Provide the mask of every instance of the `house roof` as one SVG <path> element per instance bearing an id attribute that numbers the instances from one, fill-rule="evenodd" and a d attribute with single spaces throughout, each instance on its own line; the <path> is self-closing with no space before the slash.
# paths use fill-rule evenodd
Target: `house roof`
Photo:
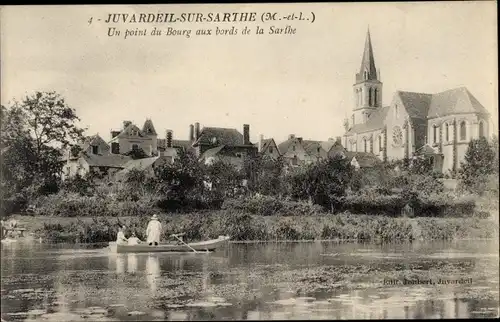
<path id="1" fill-rule="evenodd" d="M 427 117 L 439 117 L 441 116 L 459 113 L 480 113 L 489 115 L 489 113 L 473 95 L 468 91 L 466 87 L 460 87 L 432 95 L 432 99 Z"/>
<path id="2" fill-rule="evenodd" d="M 151 119 L 146 119 L 145 124 L 144 122 L 143 128 L 142 130 L 143 134 L 148 135 L 157 135 L 157 133 L 155 129 Z"/>
<path id="3" fill-rule="evenodd" d="M 384 127 L 385 118 L 389 110 L 389 106 L 381 107 L 374 110 L 370 115 L 366 123 L 362 123 L 356 124 L 346 133 L 348 135 L 356 133 L 362 133 L 376 130 L 381 129 Z"/>
<path id="4" fill-rule="evenodd" d="M 143 137 L 145 136 L 144 134 L 135 124 L 131 123 L 128 125 L 115 137 L 112 139 L 119 138 L 126 136 L 129 136 L 131 131 L 134 130 L 136 130 L 138 134 L 139 137 Z"/>
<path id="5" fill-rule="evenodd" d="M 187 150 L 191 148 L 192 146 L 192 142 L 189 140 L 172 140 L 172 143 L 173 147 L 181 147 Z"/>
<path id="6" fill-rule="evenodd" d="M 160 159 L 162 159 L 162 157 L 149 157 L 151 158 L 147 158 L 132 160 L 128 161 L 124 166 L 124 168 L 116 173 L 115 175 L 115 179 L 119 180 L 124 178 L 126 174 L 135 169 L 141 171 L 153 166 L 153 164 L 159 160 Z"/>
<path id="7" fill-rule="evenodd" d="M 213 148 L 212 148 L 204 152 L 200 158 L 201 159 L 208 159 L 209 157 L 213 157 L 217 155 L 223 150 L 225 146 L 223 145 L 217 147 Z"/>
<path id="8" fill-rule="evenodd" d="M 420 148 L 415 151 L 416 154 L 424 155 L 437 154 L 436 152 L 430 145 L 426 144 Z"/>
<path id="9" fill-rule="evenodd" d="M 84 153 L 83 157 L 87 163 L 91 166 L 101 166 L 106 167 L 123 168 L 128 161 L 132 160 L 132 157 L 117 154 L 101 155 L 96 155 Z"/>
<path id="10" fill-rule="evenodd" d="M 273 142 L 275 141 L 271 138 L 269 139 L 263 139 L 262 142 L 261 150 L 264 151 L 268 148 L 272 141 Z"/>
<path id="11" fill-rule="evenodd" d="M 304 140 L 303 139 L 302 144 L 306 152 L 309 154 L 317 155 L 318 153 L 318 148 L 322 149 L 321 141 L 308 140 Z"/>
<path id="12" fill-rule="evenodd" d="M 204 127 L 201 132 L 199 137 L 192 146 L 196 146 L 200 144 L 213 145 L 228 145 L 232 146 L 244 144 L 244 139 L 242 134 L 238 130 L 229 128 L 208 127 Z"/>
<path id="13" fill-rule="evenodd" d="M 344 152 L 345 156 L 351 161 L 354 157 L 358 163 L 360 167 L 372 167 L 377 164 L 382 162 L 377 156 L 372 153 L 368 152 Z"/>
<path id="14" fill-rule="evenodd" d="M 282 155 L 287 152 L 290 146 L 291 145 L 296 142 L 297 143 L 301 144 L 299 139 L 296 137 L 294 137 L 283 142 L 278 145 L 278 149 L 280 153 Z"/>

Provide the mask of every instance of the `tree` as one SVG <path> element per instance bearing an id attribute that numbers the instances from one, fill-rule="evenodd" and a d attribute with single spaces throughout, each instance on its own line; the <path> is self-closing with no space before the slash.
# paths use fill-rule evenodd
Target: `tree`
<path id="1" fill-rule="evenodd" d="M 494 165 L 495 159 L 495 152 L 485 138 L 481 136 L 481 138 L 470 141 L 465 155 L 464 162 L 461 163 L 461 167 L 459 170 L 459 185 L 463 191 L 474 192 L 481 194 L 484 192 L 485 187 L 484 183 L 488 181 L 487 177 L 495 171 Z"/>
<path id="2" fill-rule="evenodd" d="M 1 106 L 1 121 L 0 142 L 2 162 L 1 167 L 1 178 L 2 186 L 8 188 L 5 192 L 2 188 L 2 199 L 6 200 L 20 194 L 26 199 L 32 198 L 41 193 L 48 193 L 57 191 L 62 165 L 60 148 L 68 148 L 81 137 L 84 130 L 78 127 L 75 123 L 79 120 L 74 109 L 70 108 L 62 97 L 54 92 L 36 92 L 35 94 L 28 96 L 21 102 L 16 101 L 8 107 Z"/>
<path id="3" fill-rule="evenodd" d="M 227 163 L 221 160 L 217 160 L 217 161 L 205 167 L 206 178 L 208 182 L 212 183 L 212 189 L 220 195 L 218 196 L 233 196 L 234 192 L 234 189 L 240 187 L 241 182 L 244 176 L 236 167 L 229 163 Z"/>
<path id="4" fill-rule="evenodd" d="M 124 154 L 131 157 L 133 160 L 147 158 L 149 157 L 142 148 L 134 146 L 133 147 L 129 152 L 128 152 Z"/>

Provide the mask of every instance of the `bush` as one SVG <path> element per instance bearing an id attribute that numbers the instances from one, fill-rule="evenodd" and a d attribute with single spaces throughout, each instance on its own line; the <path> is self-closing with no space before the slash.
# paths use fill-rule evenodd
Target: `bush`
<path id="1" fill-rule="evenodd" d="M 228 199 L 223 202 L 222 209 L 234 210 L 264 216 L 280 215 L 285 216 L 293 216 L 297 215 L 308 216 L 323 213 L 323 209 L 321 206 L 304 202 L 286 200 L 282 200 L 275 197 L 265 196 L 253 196 L 253 197 L 242 199 Z"/>

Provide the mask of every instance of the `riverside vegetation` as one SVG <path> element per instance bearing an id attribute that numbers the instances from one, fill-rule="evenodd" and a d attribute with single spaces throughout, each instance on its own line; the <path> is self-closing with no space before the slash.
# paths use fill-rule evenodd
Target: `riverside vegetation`
<path id="1" fill-rule="evenodd" d="M 464 161 L 459 171 L 447 175 L 457 179 L 460 185 L 454 192 L 445 189 L 440 175 L 432 172 L 432 166 L 426 158 L 386 162 L 369 169 L 354 169 L 348 161 L 338 156 L 297 168 L 287 168 L 282 159 L 272 160 L 257 157 L 246 161 L 242 170 L 220 161 L 210 165 L 201 164 L 192 154 L 184 153 L 172 164 L 162 165 L 154 169 L 154 175 L 135 170 L 130 171 L 121 182 L 107 180 L 91 173 L 84 177 L 78 176 L 62 182 L 60 178 L 61 169 L 60 152 L 52 146 L 58 144 L 67 148 L 85 132 L 76 125 L 78 117 L 57 93 L 36 93 L 22 102 L 1 109 L 2 123 L 0 138 L 2 151 L 1 188 L 2 216 L 23 214 L 28 207 L 33 209 L 30 215 L 22 215 L 21 221 L 39 236 L 54 242 L 103 242 L 114 240 L 118 224 L 123 223 L 140 238 L 144 238 L 144 228 L 152 213 L 158 213 L 164 225 L 164 237 L 174 232 L 185 231 L 189 240 L 210 238 L 227 233 L 235 240 L 284 240 L 343 239 L 369 241 L 390 241 L 424 239 L 490 238 L 498 235 L 498 143 L 495 137 L 490 143 L 484 138 L 471 141 Z"/>

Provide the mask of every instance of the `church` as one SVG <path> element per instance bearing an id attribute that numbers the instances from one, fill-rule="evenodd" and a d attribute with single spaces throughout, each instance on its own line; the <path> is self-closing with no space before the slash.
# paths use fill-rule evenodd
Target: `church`
<path id="1" fill-rule="evenodd" d="M 380 72 L 376 68 L 370 34 L 368 29 L 360 68 L 355 77 L 355 82 L 353 86 L 354 102 L 352 113 L 344 123 L 345 132 L 342 143 L 347 151 L 372 153 L 384 161 L 388 161 L 414 157 L 420 155 L 426 155 L 433 164 L 434 170 L 445 174 L 457 170 L 464 159 L 470 140 L 483 136 L 489 138 L 491 115 L 472 94 L 464 87 L 456 88 L 438 93 L 425 93 L 398 91 L 393 95 L 390 105 L 384 107 L 382 97 L 383 84 L 380 77 Z"/>

